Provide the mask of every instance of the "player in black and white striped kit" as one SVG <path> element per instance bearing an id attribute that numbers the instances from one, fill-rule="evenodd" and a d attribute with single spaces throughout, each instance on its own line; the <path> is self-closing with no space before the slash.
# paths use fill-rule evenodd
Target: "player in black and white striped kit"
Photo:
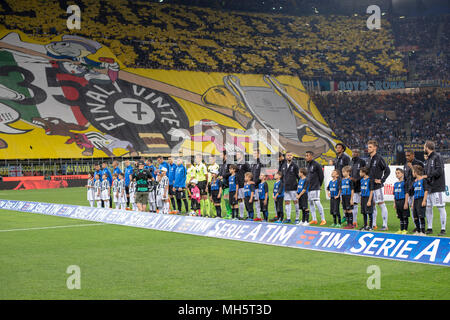
<path id="1" fill-rule="evenodd" d="M 86 187 L 87 187 L 87 199 L 90 205 L 90 207 L 94 207 L 95 197 L 95 192 L 94 187 L 95 181 L 92 174 L 90 172 L 88 175 L 88 179 Z"/>

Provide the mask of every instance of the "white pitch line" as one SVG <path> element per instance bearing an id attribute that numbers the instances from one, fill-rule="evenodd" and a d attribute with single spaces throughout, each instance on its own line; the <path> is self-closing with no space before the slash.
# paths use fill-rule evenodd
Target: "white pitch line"
<path id="1" fill-rule="evenodd" d="M 102 225 L 106 225 L 103 223 L 96 223 L 94 224 L 88 224 L 70 225 L 56 226 L 42 227 L 30 228 L 12 229 L 0 230 L 0 232 L 4 232 L 21 231 L 37 230 L 50 229 L 63 228 L 80 227 L 89 226 Z"/>

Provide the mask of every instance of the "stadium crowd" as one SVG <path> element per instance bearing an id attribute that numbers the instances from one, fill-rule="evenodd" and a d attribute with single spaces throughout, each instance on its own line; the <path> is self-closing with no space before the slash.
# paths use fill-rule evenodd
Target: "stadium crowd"
<path id="1" fill-rule="evenodd" d="M 302 77 L 330 77 L 339 78 L 396 75 L 406 75 L 401 54 L 395 48 L 393 35 L 388 20 L 381 30 L 367 30 L 364 16 L 313 15 L 300 17 L 273 14 L 221 11 L 205 8 L 137 1 L 120 0 L 106 4 L 91 0 L 78 1 L 83 16 L 81 29 L 70 32 L 109 46 L 118 59 L 129 67 L 225 72 L 273 74 L 298 74 Z M 9 12 L 7 6 L 0 7 L 2 11 L 0 23 L 9 29 L 18 29 L 39 39 L 48 39 L 53 35 L 67 34 L 65 11 L 67 7 L 66 1 L 48 1 L 45 7 L 31 1 L 24 6 L 27 10 L 20 10 L 15 1 L 8 0 Z"/>
<path id="2" fill-rule="evenodd" d="M 215 218 L 269 222 L 269 202 L 274 202 L 275 216 L 270 222 L 304 225 L 318 224 L 317 210 L 320 216 L 320 225 L 327 225 L 325 213 L 320 194 L 324 181 L 323 167 L 314 160 L 314 152 L 306 151 L 306 166 L 301 168 L 295 163 L 291 152 L 280 154 L 278 171 L 274 175 L 275 181 L 271 191 L 267 182 L 268 176 L 260 159 L 259 151 L 254 149 L 252 160 L 246 161 L 244 152 L 238 150 L 233 159 L 224 151 L 219 162 L 213 154 L 204 163 L 202 154 L 196 154 L 194 162 L 185 164 L 182 158 L 169 157 L 166 162 L 160 155 L 156 163 L 143 159 L 134 166 L 126 159 L 122 172 L 117 161 L 113 161 L 113 169 L 111 173 L 107 161 L 97 166 L 87 182 L 87 199 L 92 207 L 113 207 L 124 210 L 147 211 L 165 214 L 179 214 Z M 378 142 L 370 139 L 367 144 L 370 157 L 367 163 L 359 157 L 359 153 L 356 149 L 352 159 L 344 153 L 346 148 L 342 142 L 336 146 L 337 154 L 331 180 L 326 188 L 330 202 L 330 213 L 333 219 L 332 227 L 351 229 L 358 227 L 357 223 L 358 205 L 365 222 L 360 230 L 377 230 L 377 205 L 381 210 L 383 232 L 388 229 L 388 212 L 384 199 L 383 185 L 391 173 L 388 164 L 378 152 Z M 395 206 L 401 227 L 398 233 L 407 234 L 411 207 L 416 234 L 421 235 L 432 233 L 433 207 L 438 207 L 441 217 L 441 235 L 445 235 L 446 215 L 443 194 L 445 190 L 445 179 L 443 162 L 439 154 L 435 152 L 435 143 L 426 141 L 424 148 L 428 161 L 424 164 L 415 159 L 410 151 L 404 169 L 397 169 L 395 173 L 398 181 L 394 186 Z M 295 220 L 290 218 L 293 208 L 295 212 Z M 425 230 L 425 215 L 427 220 L 427 230 Z M 341 204 L 344 213 L 341 217 Z"/>
<path id="3" fill-rule="evenodd" d="M 447 134 L 450 127 L 450 109 L 446 106 L 450 105 L 450 96 L 449 92 L 437 90 L 428 90 L 416 93 L 358 94 L 345 92 L 341 93 L 330 93 L 326 94 L 312 93 L 311 97 L 330 127 L 343 142 L 352 148 L 365 149 L 365 139 L 369 138 L 379 141 L 381 150 L 392 153 L 397 142 L 423 143 L 430 138 L 436 141 L 437 148 L 442 150 L 450 148 L 450 138 Z"/>

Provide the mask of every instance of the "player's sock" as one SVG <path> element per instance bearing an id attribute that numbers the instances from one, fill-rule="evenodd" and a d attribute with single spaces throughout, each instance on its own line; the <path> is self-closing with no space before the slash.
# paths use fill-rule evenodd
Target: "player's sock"
<path id="1" fill-rule="evenodd" d="M 317 221 L 316 214 L 316 210 L 315 206 L 314 201 L 309 201 L 310 210 L 312 219 L 313 221 Z"/>
<path id="2" fill-rule="evenodd" d="M 355 204 L 352 211 L 352 221 L 355 222 L 357 221 L 358 208 L 357 204 Z"/>
<path id="3" fill-rule="evenodd" d="M 369 213 L 368 216 L 369 220 L 369 224 L 372 228 L 373 224 L 373 214 Z"/>
<path id="4" fill-rule="evenodd" d="M 341 223 L 341 216 L 339 212 L 337 214 L 337 221 L 340 226 Z"/>
<path id="5" fill-rule="evenodd" d="M 354 221 L 355 222 L 357 221 L 353 219 L 353 212 L 349 212 L 348 214 L 350 222 L 350 225 L 353 225 Z"/>
<path id="6" fill-rule="evenodd" d="M 110 208 L 109 200 L 105 200 L 104 202 L 105 208 Z"/>
<path id="7" fill-rule="evenodd" d="M 417 233 L 418 232 L 420 232 L 420 225 L 419 220 L 418 218 L 414 218 L 414 221 Z"/>
<path id="8" fill-rule="evenodd" d="M 385 203 L 381 204 L 380 203 L 381 213 L 382 213 L 383 227 L 387 227 L 388 225 L 388 210 Z"/>
<path id="9" fill-rule="evenodd" d="M 187 199 L 185 199 L 187 198 L 183 199 L 183 201 L 186 213 L 190 212 L 189 211 L 189 207 Z"/>
<path id="10" fill-rule="evenodd" d="M 427 227 L 428 229 L 432 229 L 433 221 L 433 210 L 432 206 L 426 206 L 426 217 Z"/>
<path id="11" fill-rule="evenodd" d="M 420 231 L 421 233 L 425 233 L 425 219 L 424 217 L 420 217 L 419 219 L 420 227 Z"/>
<path id="12" fill-rule="evenodd" d="M 232 211 L 231 205 L 230 204 L 229 199 L 224 199 L 226 211 L 228 215 L 231 215 Z"/>
<path id="13" fill-rule="evenodd" d="M 408 230 L 409 218 L 408 217 L 404 217 L 404 230 Z"/>
<path id="14" fill-rule="evenodd" d="M 170 199 L 170 201 L 172 206 L 172 210 L 176 210 L 177 209 L 176 205 L 176 201 L 175 197 L 172 196 Z"/>
<path id="15" fill-rule="evenodd" d="M 363 214 L 364 227 L 367 227 L 368 217 L 368 215 L 367 214 Z"/>
<path id="16" fill-rule="evenodd" d="M 244 215 L 245 205 L 243 201 L 239 202 L 239 216 L 242 220 L 244 217 Z"/>
<path id="17" fill-rule="evenodd" d="M 206 211 L 208 216 L 212 217 L 213 215 L 213 208 L 214 206 L 212 205 L 210 200 L 209 199 L 205 199 L 205 209 Z"/>
<path id="18" fill-rule="evenodd" d="M 217 206 L 215 206 L 216 212 L 217 217 L 222 217 L 221 214 L 221 206 L 219 205 Z"/>
<path id="19" fill-rule="evenodd" d="M 205 208 L 205 201 L 206 200 L 202 199 L 200 201 L 200 211 L 201 215 L 205 216 L 206 215 Z"/>
<path id="20" fill-rule="evenodd" d="M 286 217 L 289 221 L 290 220 L 291 214 L 291 204 L 290 202 L 286 204 L 285 203 Z"/>
<path id="21" fill-rule="evenodd" d="M 267 210 L 263 212 L 265 222 L 266 221 L 268 221 L 268 216 L 269 214 Z"/>
<path id="22" fill-rule="evenodd" d="M 446 219 L 447 221 L 446 211 L 445 207 L 438 207 L 438 208 L 440 215 L 441 226 L 441 230 L 446 230 Z"/>
<path id="23" fill-rule="evenodd" d="M 260 218 L 261 216 L 260 204 L 258 200 L 254 201 L 255 203 L 255 209 L 257 218 Z"/>
<path id="24" fill-rule="evenodd" d="M 101 208 L 102 206 L 102 202 L 101 201 L 97 201 L 97 208 Z"/>
<path id="25" fill-rule="evenodd" d="M 321 200 L 314 200 L 314 202 L 318 209 L 322 221 L 325 220 L 324 210 L 322 205 L 320 201 Z"/>
<path id="26" fill-rule="evenodd" d="M 89 204 L 90 202 L 90 207 L 94 207 L 94 201 L 91 201 L 90 199 Z"/>
<path id="27" fill-rule="evenodd" d="M 371 227 L 375 227 L 377 219 L 377 207 L 375 203 L 374 203 L 372 199 L 373 214 L 372 212 L 373 220 L 373 224 L 371 224 Z"/>
<path id="28" fill-rule="evenodd" d="M 294 206 L 296 214 L 296 220 L 299 220 L 300 214 L 299 205 L 298 201 L 297 203 L 294 203 Z"/>
<path id="29" fill-rule="evenodd" d="M 332 217 L 333 215 L 333 221 L 335 225 L 337 222 L 337 215 L 333 214 Z"/>

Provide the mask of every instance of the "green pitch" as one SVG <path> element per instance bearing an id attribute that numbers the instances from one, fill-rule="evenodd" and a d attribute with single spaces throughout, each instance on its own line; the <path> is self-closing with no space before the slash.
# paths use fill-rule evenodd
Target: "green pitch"
<path id="1" fill-rule="evenodd" d="M 237 299 L 449 299 L 450 268 L 444 267 L 353 256 L 256 244 L 129 227 L 96 223 L 65 218 L 0 210 L 0 299 Z M 0 199 L 9 199 L 87 205 L 85 188 L 9 191 L 0 191 Z M 65 283 L 70 276 L 66 271 L 70 265 L 79 265 L 81 272 L 81 289 L 69 290 Z M 366 283 L 369 276 L 366 269 L 371 265 L 377 265 L 381 272 L 381 289 L 368 289 Z M 388 203 L 390 232 L 398 231 L 399 223 L 392 207 L 392 203 Z M 434 236 L 440 231 L 439 213 L 435 209 Z M 328 208 L 329 204 L 322 193 L 328 225 L 332 223 Z M 270 208 L 271 216 L 275 215 L 272 200 Z M 415 227 L 410 219 L 410 231 Z M 381 226 L 381 213 L 377 218 Z"/>

